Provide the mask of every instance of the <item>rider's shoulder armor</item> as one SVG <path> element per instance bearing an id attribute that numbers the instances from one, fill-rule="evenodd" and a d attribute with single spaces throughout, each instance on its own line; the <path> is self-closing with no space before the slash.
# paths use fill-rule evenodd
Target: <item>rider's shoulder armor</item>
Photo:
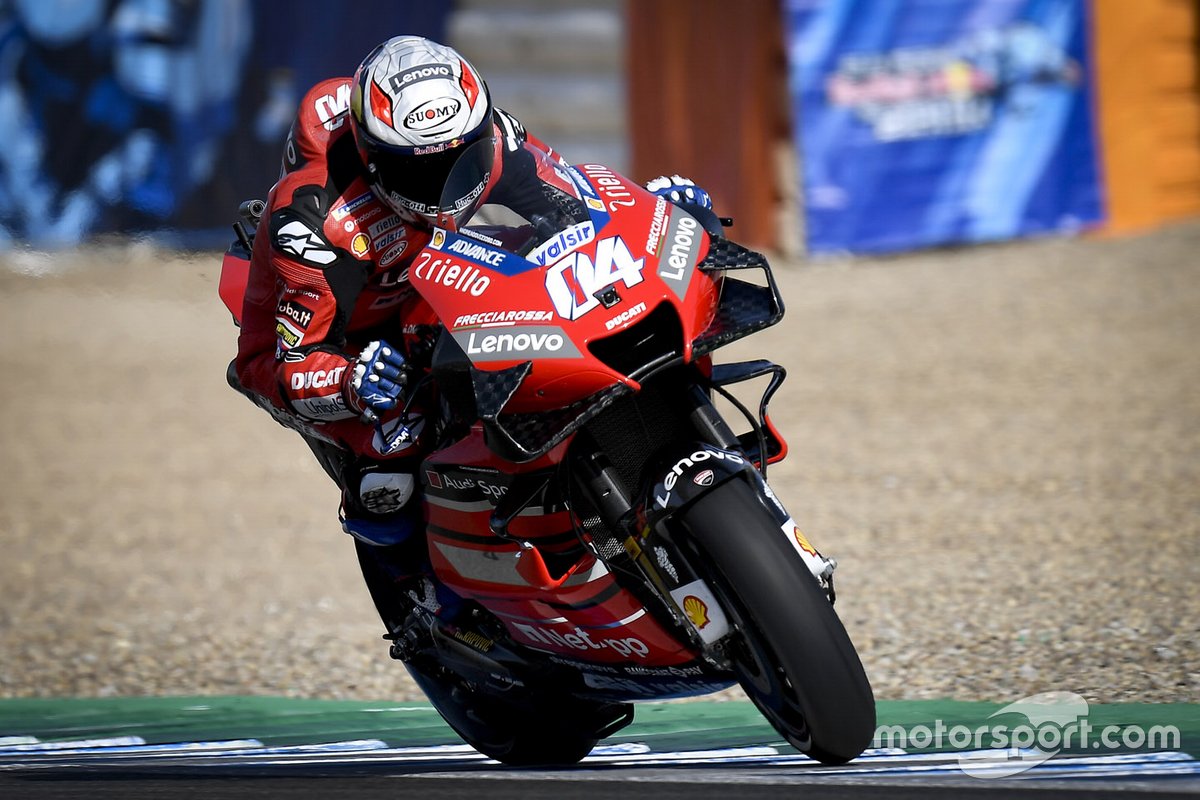
<path id="1" fill-rule="evenodd" d="M 362 173 L 348 119 L 350 78 L 335 78 L 318 83 L 305 95 L 287 140 L 282 174 L 271 213 L 270 230 L 276 251 L 309 267 L 324 268 L 347 261 L 372 262 L 384 268 L 399 259 L 406 249 L 400 242 L 414 237 L 404 235 L 408 227 L 370 191 Z"/>

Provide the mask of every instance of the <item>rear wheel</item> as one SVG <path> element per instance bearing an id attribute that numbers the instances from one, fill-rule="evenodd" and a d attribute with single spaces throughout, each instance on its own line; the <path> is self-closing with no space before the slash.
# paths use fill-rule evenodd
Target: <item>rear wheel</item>
<path id="1" fill-rule="evenodd" d="M 844 763 L 859 755 L 873 740 L 876 719 L 873 693 L 853 645 L 822 588 L 752 488 L 743 481 L 731 479 L 686 508 L 680 518 L 693 546 L 698 550 L 697 566 L 703 566 L 735 629 L 726 648 L 743 689 L 768 720 L 794 747 L 826 764 Z"/>
<path id="2" fill-rule="evenodd" d="M 571 765 L 583 759 L 600 739 L 615 732 L 632 720 L 631 705 L 587 701 L 542 686 L 537 693 L 524 692 L 520 697 L 505 697 L 503 692 L 486 690 L 439 663 L 436 647 L 425 637 L 416 637 L 422 644 L 412 658 L 405 656 L 405 664 L 413 678 L 445 721 L 463 740 L 484 755 L 510 765 Z M 406 631 L 414 603 L 403 592 L 405 573 L 394 568 L 394 563 L 420 563 L 420 554 L 412 549 L 424 542 L 409 542 L 386 549 L 356 541 L 360 565 L 374 604 L 390 634 Z"/>
<path id="3" fill-rule="evenodd" d="M 600 739 L 614 733 L 632 720 L 633 714 L 631 705 L 588 702 L 568 695 L 503 700 L 476 690 L 453 674 L 437 668 L 427 671 L 408 664 L 411 675 L 447 723 L 467 743 L 484 755 L 512 766 L 558 766 L 575 764 L 588 755 Z"/>

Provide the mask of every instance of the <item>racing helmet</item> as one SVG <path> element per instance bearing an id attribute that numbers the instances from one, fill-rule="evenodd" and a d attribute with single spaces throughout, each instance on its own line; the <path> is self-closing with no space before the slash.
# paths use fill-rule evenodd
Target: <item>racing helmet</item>
<path id="1" fill-rule="evenodd" d="M 355 141 L 373 192 L 406 221 L 433 227 L 448 214 L 458 223 L 471 214 L 481 203 L 493 167 L 494 151 L 490 146 L 469 146 L 492 135 L 492 103 L 486 85 L 472 66 L 456 50 L 418 36 L 399 36 L 382 43 L 365 58 L 354 75 L 349 115 Z M 442 197 L 448 175 L 462 157 L 472 162 L 455 167 L 455 185 Z"/>

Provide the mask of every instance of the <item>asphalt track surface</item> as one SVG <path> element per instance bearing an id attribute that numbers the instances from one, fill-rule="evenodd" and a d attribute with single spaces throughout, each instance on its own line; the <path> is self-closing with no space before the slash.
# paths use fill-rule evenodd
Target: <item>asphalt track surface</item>
<path id="1" fill-rule="evenodd" d="M 1140 752 L 1068 751 L 1028 768 L 1033 751 L 910 750 L 880 745 L 844 767 L 822 767 L 785 745 L 747 702 L 642 704 L 634 724 L 604 742 L 574 768 L 509 768 L 487 759 L 458 741 L 427 704 L 397 705 L 234 697 L 83 700 L 12 700 L 0 702 L 0 798 L 163 797 L 177 795 L 200 798 L 319 797 L 524 798 L 625 798 L 914 797 L 1113 797 L 1134 792 L 1151 798 L 1200 796 L 1200 711 L 1194 706 L 1135 704 L 1091 707 L 1088 718 L 1098 726 L 1172 723 L 1182 731 L 1178 749 Z M 907 726 L 939 719 L 951 725 L 988 718 L 992 704 L 883 702 L 879 704 L 881 724 Z"/>
<path id="2" fill-rule="evenodd" d="M 1200 791 L 1200 781 L 1193 778 L 1142 780 L 1020 780 L 986 781 L 969 778 L 898 778 L 845 775 L 825 777 L 808 773 L 821 769 L 810 766 L 687 764 L 649 768 L 586 764 L 571 770 L 511 769 L 471 760 L 459 763 L 451 756 L 434 761 L 401 766 L 384 759 L 375 765 L 355 760 L 296 766 L 225 767 L 184 762 L 158 767 L 73 765 L 7 773 L 0 781 L 0 796 L 15 798 L 80 798 L 101 797 L 154 798 L 180 795 L 191 798 L 255 798 L 260 797 L 377 798 L 409 796 L 440 800 L 485 796 L 497 800 L 555 798 L 630 798 L 645 796 L 661 800 L 715 798 L 897 798 L 1006 797 L 1065 798 L 1114 798 L 1134 793 L 1151 798 L 1195 797 Z"/>

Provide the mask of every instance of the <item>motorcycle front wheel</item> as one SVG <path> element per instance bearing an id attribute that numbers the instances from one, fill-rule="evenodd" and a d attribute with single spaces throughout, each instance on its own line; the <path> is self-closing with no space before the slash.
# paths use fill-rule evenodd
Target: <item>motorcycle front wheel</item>
<path id="1" fill-rule="evenodd" d="M 704 570 L 734 628 L 725 648 L 742 687 L 764 716 L 788 742 L 807 755 L 826 764 L 842 764 L 856 757 L 872 743 L 876 724 L 874 696 L 857 652 L 823 589 L 789 541 L 755 489 L 742 480 L 731 480 L 715 488 L 683 511 L 680 520 L 695 551 L 696 566 Z"/>

